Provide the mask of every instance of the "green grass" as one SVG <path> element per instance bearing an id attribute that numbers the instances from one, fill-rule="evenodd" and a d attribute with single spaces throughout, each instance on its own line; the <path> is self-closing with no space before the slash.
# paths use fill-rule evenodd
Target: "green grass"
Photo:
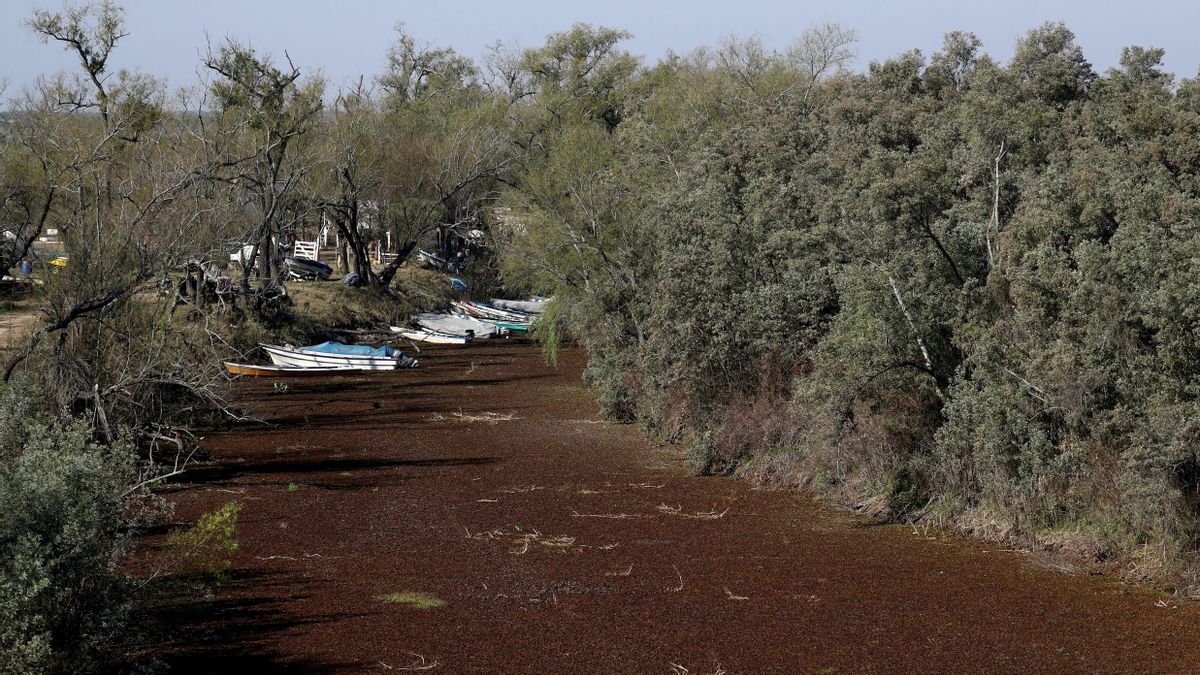
<path id="1" fill-rule="evenodd" d="M 297 492 L 300 488 L 300 484 L 292 482 L 288 484 L 286 488 L 288 492 Z"/>
<path id="2" fill-rule="evenodd" d="M 434 596 L 428 594 L 416 592 L 396 592 L 392 593 L 376 596 L 376 600 L 390 604 L 401 604 L 418 609 L 431 609 L 445 606 L 446 602 Z"/>

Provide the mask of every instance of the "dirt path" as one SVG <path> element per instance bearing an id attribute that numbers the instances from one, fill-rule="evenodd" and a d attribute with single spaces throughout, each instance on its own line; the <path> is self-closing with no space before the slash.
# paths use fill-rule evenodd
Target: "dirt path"
<path id="1" fill-rule="evenodd" d="M 183 671 L 209 672 L 231 664 L 274 670 L 381 672 L 434 665 L 443 672 L 678 672 L 1187 671 L 1200 667 L 1200 611 L 1110 580 L 1062 575 L 1040 569 L 1021 554 L 892 527 L 877 527 L 798 499 L 733 480 L 689 477 L 672 449 L 655 447 L 632 428 L 597 421 L 579 379 L 580 356 L 571 352 L 558 371 L 546 367 L 529 344 L 510 342 L 427 352 L 422 370 L 290 384 L 286 393 L 273 393 L 270 382 L 246 383 L 244 391 L 278 427 L 212 434 L 206 441 L 215 459 L 173 490 L 180 521 L 234 499 L 243 504 L 233 581 L 201 606 L 166 658 Z M 378 599 L 395 593 L 424 593 L 447 604 L 426 610 Z"/>
<path id="2" fill-rule="evenodd" d="M 35 312 L 28 310 L 18 311 L 0 311 L 0 352 L 13 347 L 19 339 L 26 336 L 35 326 L 38 320 L 38 316 Z"/>

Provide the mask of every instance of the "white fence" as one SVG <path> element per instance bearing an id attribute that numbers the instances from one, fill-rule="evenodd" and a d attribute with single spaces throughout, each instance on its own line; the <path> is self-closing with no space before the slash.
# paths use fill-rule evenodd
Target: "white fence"
<path id="1" fill-rule="evenodd" d="M 319 260 L 320 248 L 320 239 L 311 242 L 297 241 L 294 242 L 293 257 L 314 260 Z"/>

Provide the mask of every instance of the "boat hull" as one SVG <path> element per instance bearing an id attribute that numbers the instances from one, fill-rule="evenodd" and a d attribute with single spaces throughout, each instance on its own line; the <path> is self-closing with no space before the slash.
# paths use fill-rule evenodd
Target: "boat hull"
<path id="1" fill-rule="evenodd" d="M 522 323 L 512 323 L 500 321 L 496 321 L 496 325 L 501 328 L 506 329 L 513 333 L 528 333 L 531 329 L 531 325 Z"/>
<path id="2" fill-rule="evenodd" d="M 362 368 L 346 366 L 312 367 L 280 366 L 269 366 L 253 364 L 241 364 L 233 362 L 224 362 L 224 367 L 231 375 L 252 376 L 316 377 L 327 375 L 337 375 L 354 374 L 363 372 Z"/>
<path id="3" fill-rule="evenodd" d="M 301 278 L 315 278 L 326 280 L 332 276 L 333 270 L 330 266 L 318 261 L 294 257 L 287 257 L 285 260 L 285 266 L 292 275 Z"/>

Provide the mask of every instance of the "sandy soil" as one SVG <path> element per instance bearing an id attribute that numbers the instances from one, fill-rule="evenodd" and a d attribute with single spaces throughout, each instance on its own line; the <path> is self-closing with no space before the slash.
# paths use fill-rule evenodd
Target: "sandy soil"
<path id="1" fill-rule="evenodd" d="M 232 499 L 243 504 L 233 579 L 214 596 L 189 607 L 160 657 L 183 672 L 210 672 L 234 666 L 265 671 L 359 672 L 430 668 L 447 672 L 769 672 L 1188 671 L 1200 667 L 1199 608 L 1102 578 L 1069 576 L 1041 568 L 1023 554 L 901 527 L 877 526 L 812 502 L 731 479 L 689 477 L 675 448 L 655 446 L 631 427 L 599 421 L 580 381 L 581 355 L 573 352 L 554 370 L 526 343 L 514 341 L 425 351 L 422 370 L 291 383 L 285 393 L 274 393 L 271 381 L 246 381 L 239 394 L 275 426 L 246 427 L 211 435 L 204 441 L 214 458 L 166 493 L 179 504 L 175 520 L 185 522 Z M 379 599 L 392 593 L 424 593 L 446 605 L 423 609 Z"/>

